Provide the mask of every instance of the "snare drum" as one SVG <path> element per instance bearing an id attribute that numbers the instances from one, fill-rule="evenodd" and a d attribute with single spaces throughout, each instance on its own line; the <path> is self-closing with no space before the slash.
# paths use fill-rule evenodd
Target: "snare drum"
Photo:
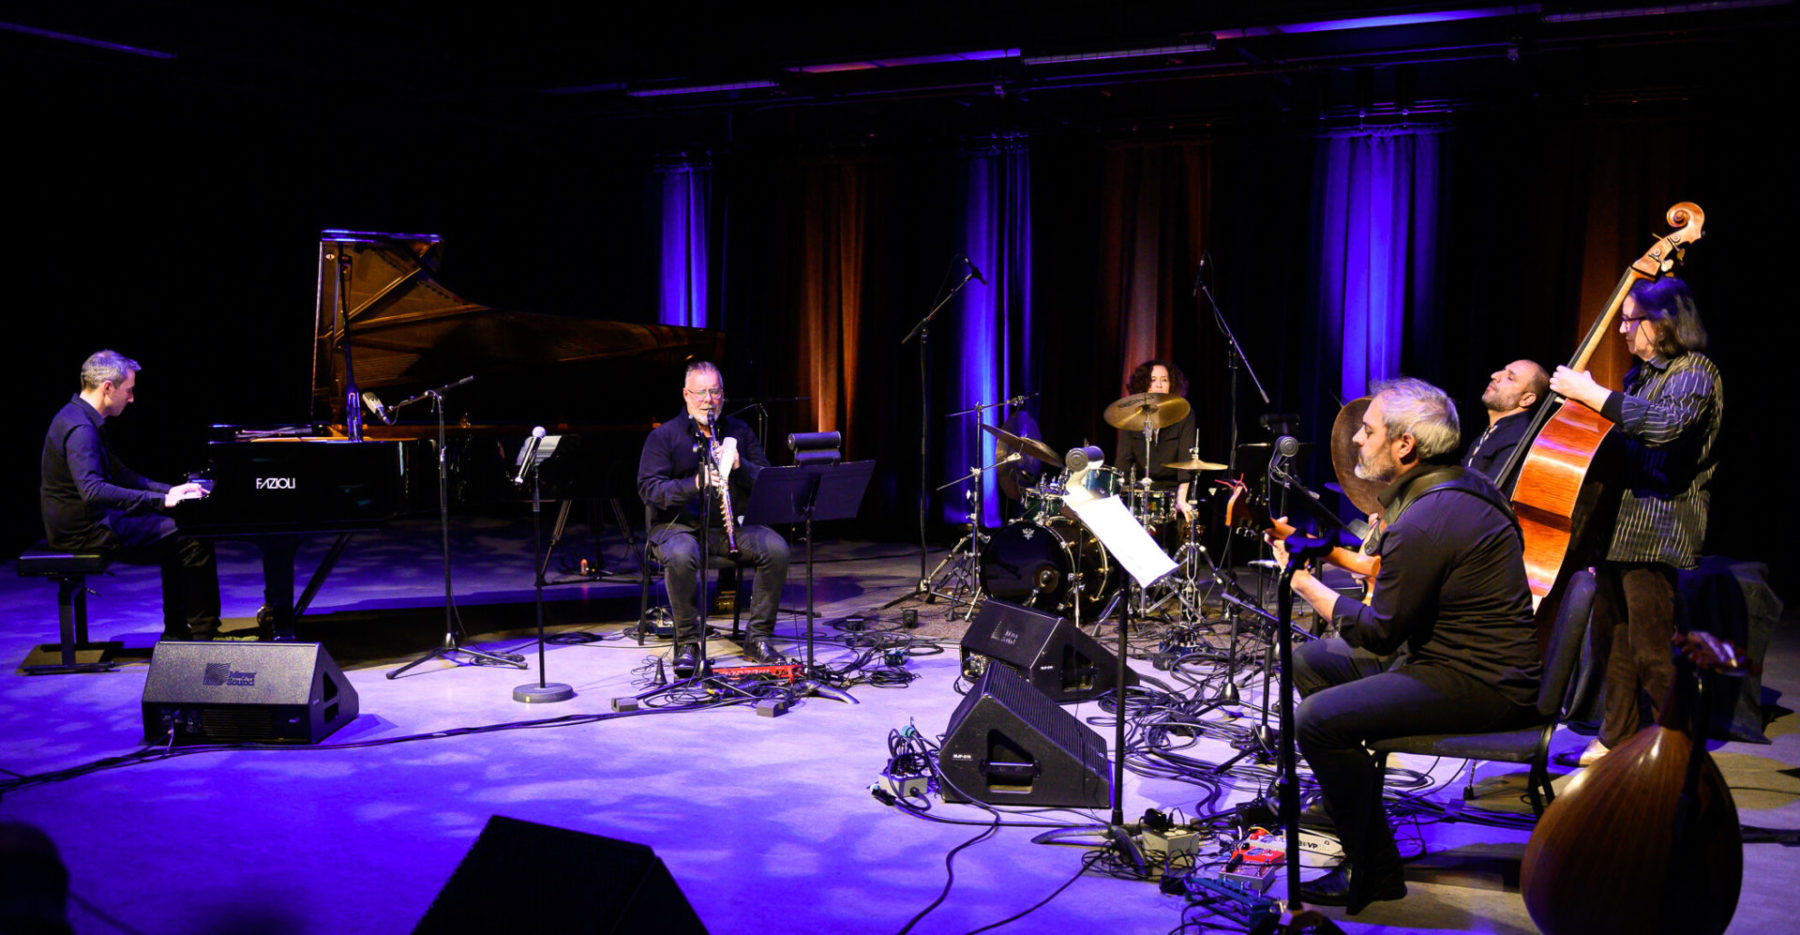
<path id="1" fill-rule="evenodd" d="M 1166 523 L 1177 515 L 1176 489 L 1151 489 L 1131 488 L 1132 511 L 1146 524 Z"/>

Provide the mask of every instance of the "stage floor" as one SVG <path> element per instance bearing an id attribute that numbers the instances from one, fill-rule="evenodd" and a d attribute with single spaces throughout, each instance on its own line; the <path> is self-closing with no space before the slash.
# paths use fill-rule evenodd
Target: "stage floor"
<path id="1" fill-rule="evenodd" d="M 780 717 L 759 717 L 748 704 L 615 716 L 612 700 L 641 693 L 667 644 L 640 646 L 621 632 L 638 614 L 635 568 L 621 539 L 577 530 L 552 559 L 552 581 L 581 554 L 622 574 L 547 588 L 547 619 L 561 640 L 547 650 L 547 678 L 576 689 L 569 702 L 526 705 L 513 700 L 513 687 L 537 681 L 529 520 L 495 513 L 454 519 L 454 591 L 473 646 L 527 655 L 531 670 L 429 662 L 391 680 L 387 674 L 443 640 L 443 580 L 435 521 L 408 521 L 357 537 L 310 610 L 311 632 L 343 667 L 360 698 L 360 716 L 317 746 L 175 751 L 5 792 L 0 817 L 37 825 L 52 837 L 71 873 L 70 919 L 77 933 L 385 933 L 410 931 L 493 814 L 652 846 L 710 931 L 898 932 L 946 886 L 946 854 L 983 831 L 990 813 L 934 800 L 927 821 L 878 802 L 868 790 L 888 761 L 889 732 L 912 725 L 926 738 L 942 734 L 958 701 L 960 621 L 946 620 L 942 604 L 881 605 L 912 590 L 920 572 L 916 545 L 822 540 L 817 565 L 818 659 L 838 665 L 856 656 L 832 621 L 860 613 L 883 640 L 908 639 L 905 686 L 856 685 L 846 701 L 813 695 Z M 1 571 L 0 767 L 10 779 L 80 768 L 142 751 L 147 651 L 162 629 L 156 569 L 123 568 L 90 584 L 91 635 L 141 653 L 107 674 L 24 676 L 13 670 L 32 645 L 55 638 L 54 587 Z M 1156 884 L 1082 871 L 1084 849 L 1033 842 L 1047 825 L 1104 823 L 1105 811 L 1008 811 L 1000 832 L 957 853 L 949 893 L 912 931 L 971 932 L 1047 901 L 1011 929 L 1170 932 L 1195 919 L 1232 931 L 1238 923 L 1159 892 Z M 1423 815 L 1397 826 L 1408 863 L 1408 898 L 1375 905 L 1352 919 L 1324 909 L 1348 931 L 1535 932 L 1517 888 L 1527 830 L 1431 816 L 1463 807 L 1460 762 L 1400 761 L 1429 780 Z M 1714 749 L 1747 826 L 1800 829 L 1800 744 L 1791 700 L 1800 688 L 1800 629 L 1791 618 L 1778 627 L 1766 659 L 1771 745 L 1721 744 Z M 1193 817 L 1253 798 L 1268 771 L 1238 768 L 1206 783 L 1127 772 L 1122 803 L 1131 820 L 1151 809 Z M 1776 844 L 1746 844 L 1744 890 L 1732 932 L 1788 932 L 1800 870 L 1795 850 Z M 260 600 L 260 569 L 248 547 L 219 546 L 227 628 L 246 627 Z M 1234 754 L 1223 734 L 1254 724 L 1254 708 L 1213 711 L 1183 756 L 1214 765 Z M 1482 764 L 1474 806 L 1522 816 L 1523 767 Z M 484 895 L 526 918 L 541 894 L 497 884 Z M 1112 740 L 1110 715 L 1091 702 L 1066 707 Z M 805 571 L 798 548 L 782 606 L 803 605 Z M 1134 659 L 1138 673 L 1182 688 L 1178 675 Z M 1562 730 L 1555 750 L 1579 750 L 1587 738 Z M 779 634 L 798 638 L 801 616 L 784 612 Z M 924 625 L 906 630 L 899 611 L 916 608 Z M 325 549 L 321 540 L 302 550 L 303 569 Z M 590 886 L 608 886 L 605 868 L 593 869 Z M 1261 679 L 1244 678 L 1250 700 Z"/>

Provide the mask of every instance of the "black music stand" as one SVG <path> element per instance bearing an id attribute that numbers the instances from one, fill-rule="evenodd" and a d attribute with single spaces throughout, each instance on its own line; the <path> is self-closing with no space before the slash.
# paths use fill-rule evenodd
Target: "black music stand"
<path id="1" fill-rule="evenodd" d="M 544 436 L 541 426 L 535 434 L 542 441 L 534 446 L 528 440 L 515 460 L 516 475 L 515 482 L 527 474 L 531 477 L 534 557 L 534 598 L 537 632 L 539 681 L 514 687 L 512 694 L 513 700 L 524 703 L 552 703 L 572 699 L 577 694 L 569 684 L 547 682 L 544 624 L 543 590 L 546 583 L 546 570 L 554 544 L 548 550 L 543 543 L 541 512 L 541 470 L 544 462 L 554 455 L 561 436 Z M 566 512 L 559 517 L 557 527 L 559 536 Z"/>
<path id="2" fill-rule="evenodd" d="M 814 665 L 814 585 L 813 522 L 855 518 L 875 467 L 874 460 L 841 463 L 800 465 L 765 468 L 758 476 L 745 512 L 747 523 L 765 525 L 804 523 L 806 538 L 806 669 L 810 675 Z"/>

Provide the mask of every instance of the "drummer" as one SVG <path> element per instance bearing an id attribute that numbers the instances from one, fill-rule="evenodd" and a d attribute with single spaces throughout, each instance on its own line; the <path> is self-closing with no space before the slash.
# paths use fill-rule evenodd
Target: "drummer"
<path id="1" fill-rule="evenodd" d="M 1151 442 L 1148 465 L 1145 461 L 1145 446 L 1142 432 L 1120 430 L 1115 465 L 1128 480 L 1134 476 L 1140 480 L 1147 472 L 1153 490 L 1175 490 L 1178 509 L 1191 520 L 1194 509 L 1187 496 L 1194 472 L 1169 468 L 1170 464 L 1190 458 L 1196 439 L 1195 417 L 1191 409 L 1184 417 L 1174 424 L 1156 430 Z M 1129 394 L 1169 394 L 1185 398 L 1189 383 L 1178 366 L 1159 359 L 1150 359 L 1137 366 L 1128 379 Z"/>

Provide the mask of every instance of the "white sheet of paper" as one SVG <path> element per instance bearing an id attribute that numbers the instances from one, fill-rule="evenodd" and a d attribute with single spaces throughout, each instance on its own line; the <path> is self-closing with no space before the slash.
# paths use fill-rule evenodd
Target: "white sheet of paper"
<path id="1" fill-rule="evenodd" d="M 1118 496 L 1101 499 L 1068 498 L 1064 501 L 1142 588 L 1152 586 L 1177 568 L 1177 564 L 1157 543 L 1131 513 Z"/>

